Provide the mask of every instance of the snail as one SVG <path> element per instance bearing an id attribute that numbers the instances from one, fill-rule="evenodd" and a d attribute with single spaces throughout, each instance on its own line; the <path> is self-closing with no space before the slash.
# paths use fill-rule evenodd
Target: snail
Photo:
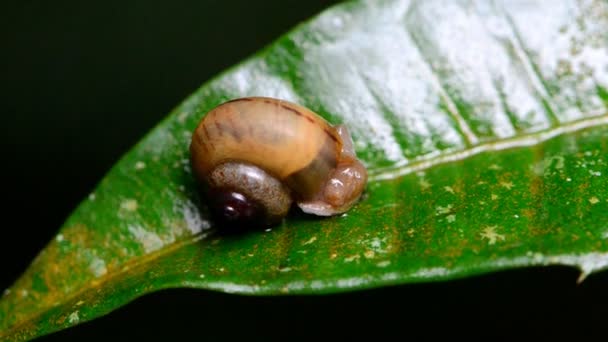
<path id="1" fill-rule="evenodd" d="M 349 132 L 343 125 L 333 126 L 309 109 L 283 100 L 264 97 L 246 97 L 232 100 L 219 105 L 207 113 L 195 129 L 190 146 L 191 165 L 194 175 L 205 191 L 211 214 L 225 225 L 234 227 L 253 226 L 270 226 L 278 223 L 286 216 L 294 200 L 303 212 L 320 216 L 330 216 L 346 212 L 358 201 L 367 181 L 367 172 L 363 164 L 357 159 Z"/>

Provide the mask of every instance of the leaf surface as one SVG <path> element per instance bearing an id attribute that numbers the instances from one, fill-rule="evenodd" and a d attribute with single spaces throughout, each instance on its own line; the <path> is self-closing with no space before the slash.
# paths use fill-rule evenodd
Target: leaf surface
<path id="1" fill-rule="evenodd" d="M 608 142 L 608 90 L 608 3 L 601 1 L 384 1 L 347 2 L 328 10 L 279 39 L 269 47 L 201 87 L 118 162 L 89 197 L 72 214 L 56 236 L 0 300 L 0 336 L 14 341 L 32 338 L 98 317 L 144 294 L 166 288 L 189 287 L 247 294 L 327 293 L 405 283 L 449 279 L 516 267 L 561 264 L 580 268 L 581 278 L 608 265 Z M 188 146 L 194 127 L 208 110 L 228 99 L 244 96 L 272 96 L 305 105 L 335 124 L 346 123 L 354 138 L 357 151 L 372 175 L 362 202 L 343 216 L 320 220 L 296 212 L 273 231 L 226 237 L 215 236 L 189 169 Z"/>

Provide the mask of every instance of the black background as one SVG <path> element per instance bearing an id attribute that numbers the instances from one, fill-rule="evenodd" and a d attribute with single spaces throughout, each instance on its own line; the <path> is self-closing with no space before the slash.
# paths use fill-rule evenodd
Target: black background
<path id="1" fill-rule="evenodd" d="M 114 162 L 176 105 L 208 79 L 258 50 L 295 25 L 337 1 L 236 0 L 162 1 L 77 1 L 73 0 L 23 1 L 0 3 L 0 97 L 3 197 L 0 242 L 0 291 L 11 284 L 52 237 L 65 218 L 92 189 Z M 437 336 L 483 338 L 495 340 L 532 339 L 581 339 L 601 331 L 607 317 L 608 275 L 595 275 L 580 285 L 576 285 L 577 271 L 567 268 L 551 267 L 506 272 L 450 282 L 401 286 L 328 296 L 262 297 L 244 297 L 197 290 L 169 290 L 143 297 L 105 317 L 40 339 L 46 341 L 94 340 L 145 338 L 149 340 L 186 339 L 224 340 L 329 337 L 340 340 L 348 338 L 382 338 L 394 333 L 404 338 L 415 336 L 427 339 Z"/>

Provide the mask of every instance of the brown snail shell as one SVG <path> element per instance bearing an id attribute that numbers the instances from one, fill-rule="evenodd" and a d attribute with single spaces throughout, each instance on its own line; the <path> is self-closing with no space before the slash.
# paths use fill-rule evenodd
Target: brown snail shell
<path id="1" fill-rule="evenodd" d="M 344 126 L 333 127 L 318 115 L 306 108 L 283 100 L 261 97 L 248 97 L 228 101 L 211 110 L 200 122 L 193 135 L 190 148 L 192 165 L 195 176 L 207 189 L 211 209 L 219 219 L 228 223 L 245 224 L 258 222 L 265 226 L 277 223 L 286 215 L 293 201 L 305 212 L 322 216 L 336 215 L 348 211 L 359 198 L 367 181 L 367 170 L 356 157 L 350 135 Z"/>

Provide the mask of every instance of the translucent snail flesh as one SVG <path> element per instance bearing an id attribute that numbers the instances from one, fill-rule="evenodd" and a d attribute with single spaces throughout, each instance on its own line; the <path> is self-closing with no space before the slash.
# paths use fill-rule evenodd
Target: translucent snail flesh
<path id="1" fill-rule="evenodd" d="M 193 171 L 198 181 L 204 185 L 212 214 L 218 219 L 231 225 L 258 225 L 265 226 L 276 224 L 286 215 L 294 200 L 304 212 L 324 216 L 336 215 L 348 211 L 359 198 L 367 181 L 367 172 L 363 164 L 357 160 L 350 135 L 344 126 L 332 126 L 312 111 L 301 106 L 278 99 L 259 97 L 248 97 L 228 101 L 211 110 L 200 122 L 193 135 L 190 148 Z"/>

